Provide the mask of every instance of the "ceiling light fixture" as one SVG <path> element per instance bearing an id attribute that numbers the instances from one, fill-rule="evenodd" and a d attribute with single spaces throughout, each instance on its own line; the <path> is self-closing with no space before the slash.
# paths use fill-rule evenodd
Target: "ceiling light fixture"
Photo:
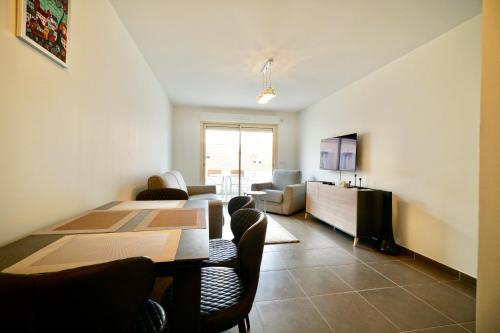
<path id="1" fill-rule="evenodd" d="M 273 58 L 269 58 L 261 69 L 262 77 L 263 89 L 257 97 L 257 102 L 260 104 L 266 104 L 277 95 L 275 89 L 271 85 L 271 66 L 274 60 Z"/>

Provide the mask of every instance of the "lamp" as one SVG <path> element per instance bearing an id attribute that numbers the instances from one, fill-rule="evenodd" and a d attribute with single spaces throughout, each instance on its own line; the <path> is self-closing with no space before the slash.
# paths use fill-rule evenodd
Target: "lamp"
<path id="1" fill-rule="evenodd" d="M 271 66 L 274 60 L 271 58 L 269 58 L 261 69 L 262 77 L 263 89 L 257 97 L 257 102 L 260 104 L 266 104 L 277 95 L 276 91 L 271 85 Z"/>

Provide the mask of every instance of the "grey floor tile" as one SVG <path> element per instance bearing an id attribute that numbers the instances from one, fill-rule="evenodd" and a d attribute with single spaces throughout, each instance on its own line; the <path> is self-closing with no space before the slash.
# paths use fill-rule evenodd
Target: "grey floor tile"
<path id="1" fill-rule="evenodd" d="M 271 246 L 272 245 L 265 245 L 264 247 L 264 251 L 263 251 L 264 253 L 269 252 L 271 252 L 272 251 Z"/>
<path id="2" fill-rule="evenodd" d="M 275 220 L 299 239 L 299 243 L 265 245 L 258 292 L 256 302 L 250 316 L 252 333 L 297 332 L 330 332 L 330 326 L 337 332 L 395 332 L 394 324 L 402 330 L 417 330 L 413 332 L 445 333 L 455 333 L 474 332 L 474 322 L 454 324 L 450 318 L 468 318 L 476 291 L 474 285 L 465 281 L 456 281 L 448 272 L 421 263 L 406 255 L 394 257 L 377 252 L 368 242 L 362 242 L 354 249 L 352 237 L 310 217 L 306 221 L 302 212 L 289 216 L 271 215 Z M 227 216 L 223 237 L 232 239 L 229 220 Z M 433 293 L 423 286 L 436 285 L 446 288 Z M 225 333 L 237 333 L 239 328 L 235 327 Z M 390 280 L 405 287 L 408 291 L 395 286 Z M 361 292 L 349 292 L 349 286 Z M 416 297 L 408 292 L 412 291 L 421 296 Z M 456 299 L 451 307 L 446 304 Z M 304 291 L 312 298 L 307 298 Z"/>
<path id="3" fill-rule="evenodd" d="M 384 314 L 396 325 L 403 330 L 410 330 L 426 328 L 452 324 L 452 321 L 401 288 L 397 287 L 363 291 L 358 292 L 364 297 L 373 305 Z"/>
<path id="4" fill-rule="evenodd" d="M 445 284 L 456 289 L 461 292 L 475 299 L 476 297 L 476 287 L 472 284 L 468 282 L 462 281 L 451 281 L 449 282 L 445 282 Z"/>
<path id="5" fill-rule="evenodd" d="M 265 331 L 269 333 L 298 333 L 311 332 L 318 333 L 331 332 L 331 330 L 315 309 L 309 300 L 305 298 L 295 299 L 266 302 L 258 302 L 256 303 Z"/>
<path id="6" fill-rule="evenodd" d="M 360 332 L 367 333 L 384 333 L 397 332 L 400 330 L 391 323 L 385 317 L 358 294 L 353 292 L 338 294 L 312 297 L 313 303 L 336 333 L 356 333 Z"/>
<path id="7" fill-rule="evenodd" d="M 326 248 L 324 249 L 311 249 L 295 251 L 287 251 L 279 252 L 287 268 L 303 268 L 308 267 L 337 265 L 348 264 L 358 262 L 355 258 L 351 256 L 343 250 L 339 248 Z"/>
<path id="8" fill-rule="evenodd" d="M 285 270 L 281 271 L 266 271 L 260 273 L 259 285 L 255 300 L 257 301 L 272 300 L 300 297 L 305 296 L 288 271 Z"/>
<path id="9" fill-rule="evenodd" d="M 448 326 L 443 326 L 418 330 L 412 331 L 412 333 L 469 333 L 464 328 L 459 325 L 446 325 Z"/>
<path id="10" fill-rule="evenodd" d="M 322 235 L 335 242 L 338 246 L 347 247 L 353 245 L 353 237 L 342 232 L 337 229 L 335 229 L 331 226 L 316 219 L 311 217 L 306 222 L 308 226 L 312 229 L 321 232 Z"/>
<path id="11" fill-rule="evenodd" d="M 339 278 L 332 271 L 326 267 L 318 267 L 314 268 L 307 268 L 295 269 L 289 270 L 295 279 L 308 296 L 317 295 L 321 295 L 349 291 L 353 289 L 350 287 Z"/>
<path id="12" fill-rule="evenodd" d="M 282 270 L 286 268 L 284 263 L 281 259 L 278 253 L 274 252 L 267 252 L 263 254 L 263 256 L 261 266 L 261 271 L 280 270 Z"/>
<path id="13" fill-rule="evenodd" d="M 436 281 L 432 278 L 398 261 L 391 261 L 393 262 L 374 263 L 370 263 L 369 265 L 386 277 L 399 285 L 419 284 L 428 283 L 432 283 Z"/>
<path id="14" fill-rule="evenodd" d="M 300 243 L 289 243 L 277 244 L 273 244 L 269 245 L 270 248 L 272 252 L 276 252 L 289 251 L 301 250 L 305 249 L 301 241 Z"/>
<path id="15" fill-rule="evenodd" d="M 325 237 L 302 237 L 301 240 L 305 249 L 319 249 L 333 247 L 339 247 L 339 245 L 335 242 Z"/>
<path id="16" fill-rule="evenodd" d="M 472 333 L 475 333 L 476 331 L 476 322 L 469 322 L 467 323 L 461 323 L 460 325 L 466 329 L 468 331 Z"/>
<path id="17" fill-rule="evenodd" d="M 441 312 L 457 322 L 469 322 L 475 320 L 475 300 L 465 295 L 454 289 L 440 283 L 436 283 L 434 284 L 417 285 L 405 286 L 404 288 L 425 301 Z"/>
<path id="18" fill-rule="evenodd" d="M 333 266 L 330 267 L 332 270 L 355 290 L 371 289 L 395 286 L 395 284 L 390 281 L 380 274 L 368 266 L 364 264 L 360 263 L 354 263 L 356 264 Z"/>
<path id="19" fill-rule="evenodd" d="M 258 313 L 257 307 L 254 303 L 254 305 L 249 315 L 250 323 L 250 329 L 249 333 L 264 333 L 264 329 L 263 329 L 259 314 Z M 225 333 L 239 333 L 238 326 L 236 326 L 232 328 L 229 330 L 223 332 Z"/>
<path id="20" fill-rule="evenodd" d="M 384 262 L 397 260 L 402 259 L 406 259 L 410 260 L 412 258 L 406 255 L 402 255 L 394 256 L 382 253 L 376 250 L 376 249 L 369 245 L 364 244 L 360 244 L 361 242 L 355 247 L 351 245 L 345 246 L 344 245 L 344 249 L 354 256 L 360 260 L 367 263 L 378 262 Z"/>
<path id="21" fill-rule="evenodd" d="M 429 275 L 439 281 L 449 281 L 458 280 L 458 273 L 451 272 L 451 270 L 443 269 L 435 264 L 417 258 L 416 260 L 403 260 L 402 262 L 410 266 L 411 267 Z"/>

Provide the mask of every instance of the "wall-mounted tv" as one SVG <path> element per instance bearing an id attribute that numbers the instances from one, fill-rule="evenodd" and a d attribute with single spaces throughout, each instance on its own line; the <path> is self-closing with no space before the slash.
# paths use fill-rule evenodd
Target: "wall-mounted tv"
<path id="1" fill-rule="evenodd" d="M 320 149 L 320 168 L 324 170 L 352 171 L 356 171 L 357 136 L 357 133 L 347 135 L 329 138 L 321 140 Z"/>

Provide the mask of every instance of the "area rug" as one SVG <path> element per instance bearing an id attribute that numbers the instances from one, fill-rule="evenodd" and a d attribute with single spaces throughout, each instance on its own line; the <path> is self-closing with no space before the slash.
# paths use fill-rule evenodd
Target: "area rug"
<path id="1" fill-rule="evenodd" d="M 274 218 L 267 213 L 267 220 L 268 222 L 266 236 L 265 240 L 265 244 L 270 244 L 291 243 L 296 243 L 300 241 L 297 238 L 273 219 Z"/>

